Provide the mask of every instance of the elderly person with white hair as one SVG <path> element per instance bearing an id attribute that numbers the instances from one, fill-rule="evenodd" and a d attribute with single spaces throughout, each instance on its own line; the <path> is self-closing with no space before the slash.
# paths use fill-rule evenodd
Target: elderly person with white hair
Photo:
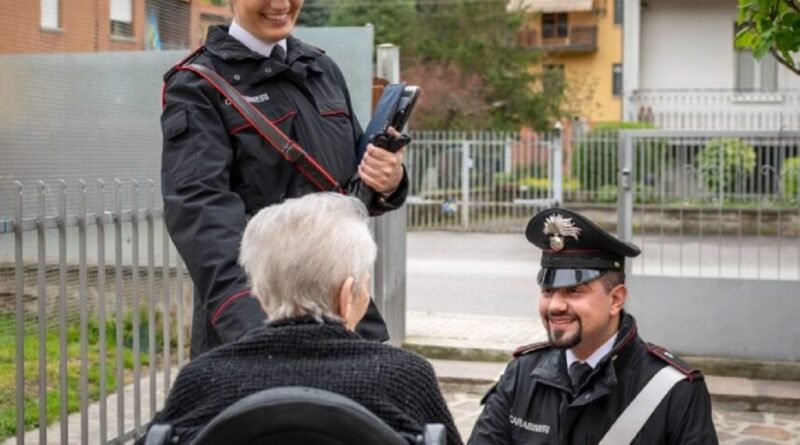
<path id="1" fill-rule="evenodd" d="M 179 443 L 187 443 L 219 412 L 242 398 L 265 389 L 286 386 L 305 386 L 339 393 L 363 405 L 400 433 L 419 434 L 427 423 L 443 423 L 447 428 L 447 444 L 462 443 L 439 388 L 431 365 L 417 355 L 389 345 L 363 339 L 353 330 L 366 311 L 369 301 L 370 274 L 376 255 L 376 246 L 368 229 L 366 208 L 356 199 L 333 193 L 317 193 L 265 208 L 250 220 L 243 236 L 239 259 L 250 280 L 253 291 L 270 319 L 265 325 L 250 332 L 239 340 L 202 354 L 181 370 L 163 409 L 151 422 L 171 424 Z"/>

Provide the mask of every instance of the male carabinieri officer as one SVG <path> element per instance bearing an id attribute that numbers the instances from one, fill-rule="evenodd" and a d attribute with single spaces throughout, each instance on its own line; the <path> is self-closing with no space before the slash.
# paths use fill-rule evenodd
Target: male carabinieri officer
<path id="1" fill-rule="evenodd" d="M 578 445 L 665 444 L 686 445 L 719 443 L 712 421 L 710 397 L 701 374 L 663 348 L 644 342 L 637 334 L 636 321 L 623 310 L 627 295 L 624 270 L 625 257 L 636 257 L 641 251 L 634 245 L 618 240 L 581 215 L 562 209 L 548 209 L 534 216 L 526 230 L 527 240 L 543 250 L 538 282 L 541 288 L 539 311 L 550 341 L 519 348 L 499 381 L 484 398 L 485 405 L 468 442 L 472 445 L 549 444 Z"/>

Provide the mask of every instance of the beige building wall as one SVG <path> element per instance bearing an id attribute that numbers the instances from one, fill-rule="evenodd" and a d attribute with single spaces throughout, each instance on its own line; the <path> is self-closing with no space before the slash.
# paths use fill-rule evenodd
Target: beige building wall
<path id="1" fill-rule="evenodd" d="M 567 106 L 570 111 L 593 122 L 620 121 L 622 115 L 621 96 L 613 96 L 613 64 L 622 64 L 622 25 L 614 25 L 614 0 L 595 0 L 593 11 L 568 13 L 568 26 L 597 25 L 597 46 L 595 50 L 566 51 L 553 51 L 545 54 L 542 61 L 544 65 L 563 65 L 567 83 Z M 535 27 L 541 30 L 541 13 L 535 16 Z"/>

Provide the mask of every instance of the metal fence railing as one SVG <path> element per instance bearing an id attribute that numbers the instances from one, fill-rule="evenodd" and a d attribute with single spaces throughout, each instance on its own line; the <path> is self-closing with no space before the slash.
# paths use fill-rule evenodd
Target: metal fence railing
<path id="1" fill-rule="evenodd" d="M 4 288 L 0 310 L 0 342 L 13 351 L 13 363 L 15 387 L 3 389 L 2 409 L 14 413 L 14 421 L 0 425 L 0 438 L 16 436 L 16 443 L 122 443 L 143 433 L 145 425 L 154 414 L 176 371 L 187 361 L 184 319 L 190 316 L 191 308 L 183 299 L 190 295 L 190 282 L 161 222 L 160 198 L 152 181 L 145 183 L 115 181 L 111 184 L 59 181 L 53 188 L 41 181 L 32 185 L 7 181 L 1 184 L 3 195 L 13 200 L 14 216 L 0 221 L 0 285 Z M 34 192 L 35 211 L 23 208 Z M 67 420 L 77 410 L 80 422 Z M 26 436 L 24 431 L 39 428 Z"/>
<path id="2" fill-rule="evenodd" d="M 414 230 L 520 231 L 537 209 L 557 203 L 586 213 L 608 230 L 617 231 L 620 184 L 620 150 L 627 148 L 631 153 L 623 178 L 631 191 L 629 196 L 636 215 L 625 220 L 637 243 L 647 247 L 645 255 L 633 261 L 637 273 L 671 275 L 800 279 L 800 135 L 796 132 L 694 132 L 608 129 L 591 131 L 580 136 L 560 138 L 555 134 L 478 133 L 416 132 L 406 158 L 411 183 L 408 204 L 408 228 Z"/>
<path id="3" fill-rule="evenodd" d="M 561 146 L 558 138 L 550 134 L 521 137 L 515 133 L 491 132 L 447 132 L 421 131 L 412 133 L 413 143 L 406 155 L 406 163 L 410 178 L 408 205 L 408 229 L 452 229 L 503 230 L 534 208 L 549 205 L 554 199 L 551 183 L 553 164 L 552 152 Z"/>
<path id="4" fill-rule="evenodd" d="M 643 255 L 634 262 L 634 273 L 658 275 L 748 279 L 800 280 L 800 145 L 800 132 L 713 132 L 629 131 L 620 140 L 626 179 L 620 190 L 623 227 L 619 233 L 643 247 Z"/>
<path id="5" fill-rule="evenodd" d="M 800 131 L 800 115 L 797 111 L 800 106 L 800 92 L 796 89 L 772 91 L 741 91 L 720 89 L 702 90 L 682 89 L 673 90 L 640 90 L 628 95 L 627 99 L 630 103 L 630 115 L 625 116 L 626 120 L 648 122 L 663 130 L 703 131 Z"/>

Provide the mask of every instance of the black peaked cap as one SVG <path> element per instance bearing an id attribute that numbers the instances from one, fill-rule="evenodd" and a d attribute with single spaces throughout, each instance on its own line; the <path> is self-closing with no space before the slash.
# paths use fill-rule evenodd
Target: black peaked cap
<path id="1" fill-rule="evenodd" d="M 637 257 L 642 251 L 633 244 L 621 241 L 578 213 L 560 208 L 552 208 L 541 211 L 529 221 L 526 231 L 528 241 L 543 250 L 541 262 L 542 268 L 564 269 L 624 270 L 624 257 Z"/>

